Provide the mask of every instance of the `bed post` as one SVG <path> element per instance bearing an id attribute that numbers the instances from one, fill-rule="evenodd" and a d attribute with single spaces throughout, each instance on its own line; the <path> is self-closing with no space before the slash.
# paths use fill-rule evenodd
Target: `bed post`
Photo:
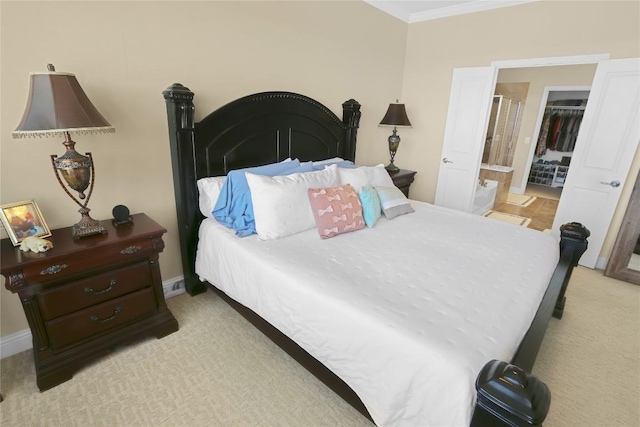
<path id="1" fill-rule="evenodd" d="M 355 99 L 351 99 L 342 103 L 343 111 L 343 122 L 347 127 L 346 137 L 344 153 L 343 157 L 347 160 L 355 161 L 357 132 L 361 115 L 360 109 L 361 105 Z"/>
<path id="2" fill-rule="evenodd" d="M 195 258 L 198 227 L 202 219 L 198 210 L 198 206 L 194 150 L 195 132 L 193 94 L 188 88 L 176 82 L 167 88 L 163 93 L 166 102 L 170 148 L 173 174 L 174 189 L 182 265 L 186 291 L 192 296 L 206 291 L 206 285 L 199 281 L 195 273 Z"/>
<path id="3" fill-rule="evenodd" d="M 554 309 L 553 316 L 561 320 L 563 313 L 566 299 L 565 295 L 566 289 L 574 267 L 578 265 L 578 262 L 583 253 L 587 250 L 588 246 L 587 238 L 590 236 L 590 231 L 580 223 L 574 222 L 563 224 L 560 228 L 561 233 L 560 250 L 562 255 L 566 253 L 571 256 L 571 267 L 564 278 L 561 290 Z"/>
<path id="4" fill-rule="evenodd" d="M 561 319 L 566 298 L 564 295 L 573 270 L 588 245 L 589 230 L 580 223 L 573 222 L 560 226 L 560 260 L 534 319 L 511 363 L 494 360 L 486 364 L 478 376 L 476 383 L 477 397 L 471 427 L 490 426 L 541 426 L 548 412 L 551 398 L 550 392 L 545 383 L 530 374 L 552 315 Z"/>

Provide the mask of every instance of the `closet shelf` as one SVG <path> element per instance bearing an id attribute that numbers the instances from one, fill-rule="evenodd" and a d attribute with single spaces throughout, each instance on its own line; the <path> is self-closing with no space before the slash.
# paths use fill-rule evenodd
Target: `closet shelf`
<path id="1" fill-rule="evenodd" d="M 529 174 L 528 182 L 543 185 L 550 186 L 555 188 L 564 186 L 569 167 L 567 166 L 552 164 L 537 163 L 533 163 Z"/>
<path id="2" fill-rule="evenodd" d="M 545 110 L 585 110 L 586 106 L 549 106 L 545 107 Z"/>

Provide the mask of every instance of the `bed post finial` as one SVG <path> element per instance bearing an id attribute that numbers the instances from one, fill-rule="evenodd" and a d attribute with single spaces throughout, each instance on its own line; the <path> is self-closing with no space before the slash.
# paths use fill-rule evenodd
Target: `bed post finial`
<path id="1" fill-rule="evenodd" d="M 180 83 L 175 83 L 168 87 L 163 93 L 167 104 L 171 103 L 175 105 L 177 111 L 173 111 L 180 114 L 174 114 L 176 121 L 175 125 L 177 130 L 186 130 L 194 128 L 194 107 L 193 103 L 194 93 Z"/>
<path id="2" fill-rule="evenodd" d="M 587 249 L 588 245 L 587 239 L 590 235 L 590 231 L 580 223 L 576 222 L 572 222 L 560 226 L 560 248 L 561 256 L 571 257 L 569 261 L 572 267 L 577 266 L 578 262 L 582 255 Z M 559 319 L 562 318 L 564 308 L 566 300 L 565 294 L 573 268 L 571 268 L 565 278 L 553 313 L 553 316 Z"/>
<path id="3" fill-rule="evenodd" d="M 197 240 L 197 231 L 201 218 L 197 209 L 198 203 L 196 181 L 196 168 L 194 157 L 194 149 L 195 133 L 193 93 L 186 87 L 179 83 L 175 83 L 163 91 L 167 109 L 168 130 L 173 174 L 175 200 L 184 280 L 186 290 L 191 296 L 206 291 L 204 283 L 200 282 L 195 273 L 195 248 Z"/>
<path id="4" fill-rule="evenodd" d="M 492 360 L 484 366 L 476 381 L 477 399 L 470 427 L 493 426 L 541 426 L 548 413 L 550 405 L 551 396 L 548 386 L 539 379 L 516 366 L 502 361 Z"/>
<path id="5" fill-rule="evenodd" d="M 360 108 L 361 106 L 355 99 L 350 99 L 342 104 L 343 110 L 343 122 L 347 127 L 347 146 L 344 151 L 346 160 L 350 160 L 355 162 L 356 145 L 357 135 L 361 114 Z"/>

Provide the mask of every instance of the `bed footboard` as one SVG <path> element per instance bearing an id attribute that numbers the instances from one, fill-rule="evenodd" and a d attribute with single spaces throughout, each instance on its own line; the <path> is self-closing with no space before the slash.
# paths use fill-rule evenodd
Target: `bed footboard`
<path id="1" fill-rule="evenodd" d="M 541 426 L 548 412 L 551 398 L 550 392 L 546 384 L 531 374 L 532 369 L 551 317 L 562 318 L 566 299 L 565 294 L 572 272 L 588 245 L 589 230 L 579 223 L 567 223 L 561 227 L 560 260 L 532 324 L 511 363 L 492 360 L 481 371 L 476 382 L 477 397 L 471 427 L 489 426 Z"/>

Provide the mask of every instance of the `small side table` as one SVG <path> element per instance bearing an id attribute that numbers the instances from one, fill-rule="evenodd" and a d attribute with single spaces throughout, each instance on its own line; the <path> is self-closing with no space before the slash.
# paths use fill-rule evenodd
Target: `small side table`
<path id="1" fill-rule="evenodd" d="M 409 197 L 409 191 L 410 187 L 413 182 L 416 171 L 401 169 L 399 171 L 393 172 L 389 172 L 390 177 L 391 177 L 394 184 L 397 187 L 404 193 L 406 197 Z"/>
<path id="2" fill-rule="evenodd" d="M 115 227 L 108 221 L 102 221 L 108 233 L 73 240 L 70 227 L 54 230 L 50 239 L 55 247 L 46 253 L 22 252 L 7 239 L 1 240 L 1 262 L 0 271 L 5 277 L 5 288 L 19 295 L 32 333 L 37 385 L 43 391 L 70 379 L 76 371 L 86 364 L 103 356 L 121 345 L 149 336 L 163 337 L 178 330 L 178 323 L 167 307 L 164 297 L 158 259 L 164 247 L 162 237 L 166 230 L 146 215 L 136 213 L 131 224 Z"/>

